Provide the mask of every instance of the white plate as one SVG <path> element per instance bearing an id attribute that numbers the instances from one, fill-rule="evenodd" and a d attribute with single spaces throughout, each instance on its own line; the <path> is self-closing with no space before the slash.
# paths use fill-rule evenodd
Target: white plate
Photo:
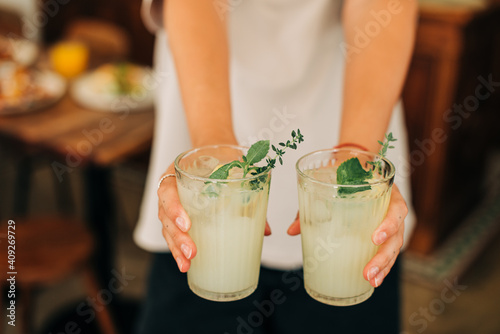
<path id="1" fill-rule="evenodd" d="M 0 116 L 19 114 L 36 111 L 49 106 L 58 101 L 66 92 L 66 80 L 61 76 L 53 72 L 46 70 L 41 71 L 35 70 L 30 70 L 32 73 L 32 77 L 31 87 L 34 89 L 28 94 L 26 94 L 12 102 L 6 103 L 7 102 L 0 103 Z"/>
<path id="2" fill-rule="evenodd" d="M 39 46 L 33 42 L 26 39 L 11 38 L 0 36 L 0 50 L 10 55 L 11 59 L 20 65 L 28 67 L 34 64 L 38 57 L 40 52 Z"/>
<path id="3" fill-rule="evenodd" d="M 108 72 L 104 73 L 98 69 L 92 72 L 84 74 L 78 78 L 71 84 L 70 93 L 73 99 L 83 107 L 99 111 L 108 112 L 137 112 L 149 110 L 153 107 L 154 101 L 155 89 L 156 85 L 152 85 L 155 81 L 154 71 L 147 67 L 140 67 L 133 65 L 137 75 L 135 84 L 137 88 L 136 92 L 129 94 L 119 94 L 114 91 L 114 84 L 113 79 Z"/>

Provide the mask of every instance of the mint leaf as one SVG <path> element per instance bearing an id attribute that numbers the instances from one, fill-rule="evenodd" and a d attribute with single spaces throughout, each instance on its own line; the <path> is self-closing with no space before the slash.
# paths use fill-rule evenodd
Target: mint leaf
<path id="1" fill-rule="evenodd" d="M 366 171 L 361 165 L 358 158 L 351 158 L 341 164 L 337 170 L 337 184 L 342 185 L 359 185 L 368 184 L 367 180 L 373 176 L 372 170 Z M 385 142 L 377 141 L 382 146 L 379 152 L 379 156 L 385 157 L 387 150 L 395 147 L 389 144 L 398 140 L 392 136 L 392 132 L 385 135 Z M 368 185 L 364 187 L 350 188 L 340 188 L 338 192 L 341 195 L 352 194 L 354 193 L 371 189 L 371 186 Z M 379 174 L 382 174 L 382 163 L 380 159 L 376 161 L 367 161 L 367 164 L 372 165 L 377 170 Z"/>
<path id="2" fill-rule="evenodd" d="M 265 158 L 269 151 L 270 145 L 270 141 L 268 140 L 262 140 L 255 143 L 250 147 L 246 156 L 246 160 L 245 162 L 249 165 L 253 165 Z"/>
<path id="3" fill-rule="evenodd" d="M 353 188 L 341 187 L 338 192 L 339 195 L 348 195 L 367 190 L 370 190 L 371 188 L 372 187 L 368 185 L 368 186 L 359 187 Z M 365 181 L 364 183 L 366 183 Z"/>
<path id="4" fill-rule="evenodd" d="M 363 180 L 364 181 L 372 177 L 372 170 L 366 171 L 361 165 L 359 159 L 355 157 L 345 161 L 338 167 L 337 172 L 337 183 L 343 185 L 351 185 L 364 184 Z"/>
<path id="5" fill-rule="evenodd" d="M 337 172 L 337 184 L 342 185 L 359 185 L 368 184 L 365 180 L 372 178 L 372 170 L 367 171 L 362 167 L 360 162 L 358 158 L 352 158 L 345 161 L 338 167 Z M 338 192 L 341 195 L 345 195 L 363 191 L 371 189 L 369 185 L 364 187 L 348 188 L 341 187 Z"/>
<path id="6" fill-rule="evenodd" d="M 227 179 L 229 175 L 229 170 L 234 167 L 239 166 L 241 167 L 241 162 L 237 160 L 235 160 L 220 167 L 212 173 L 209 177 L 211 179 Z"/>

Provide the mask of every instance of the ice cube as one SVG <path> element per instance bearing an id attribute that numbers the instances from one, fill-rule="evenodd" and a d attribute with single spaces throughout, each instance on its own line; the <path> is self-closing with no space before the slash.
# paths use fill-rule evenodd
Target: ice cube
<path id="1" fill-rule="evenodd" d="M 198 176 L 204 177 L 208 177 L 219 165 L 219 160 L 213 157 L 209 156 L 199 156 L 193 163 L 192 169 L 192 173 Z"/>
<path id="2" fill-rule="evenodd" d="M 326 183 L 336 184 L 336 169 L 332 167 L 322 167 L 320 168 L 307 170 L 303 172 L 309 176 L 318 181 Z"/>
<path id="3" fill-rule="evenodd" d="M 239 179 L 243 178 L 243 169 L 236 167 L 234 167 L 229 170 L 229 174 L 228 179 Z"/>

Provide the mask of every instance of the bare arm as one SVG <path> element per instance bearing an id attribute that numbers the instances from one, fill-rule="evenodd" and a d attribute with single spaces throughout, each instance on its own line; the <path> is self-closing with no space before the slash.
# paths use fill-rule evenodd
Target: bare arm
<path id="1" fill-rule="evenodd" d="M 417 4 L 416 0 L 347 0 L 343 12 L 343 23 L 345 38 L 346 66 L 343 97 L 343 110 L 339 143 L 358 143 L 374 153 L 379 150 L 378 140 L 383 140 L 394 107 L 400 95 L 413 47 L 416 24 Z M 373 243 L 380 246 L 377 253 L 364 268 L 364 277 L 375 287 L 380 286 L 396 260 L 403 242 L 404 228 L 404 219 L 407 214 L 407 206 L 396 185 L 394 184 L 387 216 L 372 236 Z M 300 234 L 300 220 L 298 215 L 287 232 L 292 235 Z M 373 15 L 381 15 L 381 10 L 385 15 L 386 25 L 379 24 Z M 364 40 L 359 40 L 361 32 L 365 34 Z"/>
<path id="2" fill-rule="evenodd" d="M 392 111 L 400 96 L 413 47 L 416 26 L 417 4 L 416 0 L 399 1 L 395 0 L 348 0 L 345 4 L 342 17 L 345 40 L 346 66 L 345 73 L 343 99 L 343 111 L 339 143 L 357 143 L 366 147 L 371 151 L 379 151 L 377 141 L 383 139 L 388 126 Z M 379 23 L 376 19 L 377 14 L 380 20 L 385 19 L 384 23 Z"/>
<path id="3" fill-rule="evenodd" d="M 370 151 L 378 152 L 379 146 L 376 141 L 382 140 L 387 129 L 393 109 L 400 96 L 413 48 L 416 26 L 417 0 L 348 0 L 345 5 L 343 13 L 343 24 L 346 44 L 357 48 L 356 52 L 347 53 L 343 100 L 343 112 L 341 126 L 340 143 L 357 143 L 363 145 Z M 377 253 L 364 268 L 364 276 L 374 287 L 378 287 L 389 272 L 397 258 L 404 239 L 404 220 L 408 211 L 406 204 L 396 185 L 394 185 L 390 204 L 387 215 L 381 224 L 372 235 L 372 241 L 380 247 Z M 362 44 L 357 36 L 360 30 L 365 32 L 370 42 Z M 373 13 L 385 15 L 385 24 L 378 23 Z M 376 26 L 377 22 L 379 28 L 377 32 Z"/>
<path id="4" fill-rule="evenodd" d="M 226 27 L 224 22 L 218 16 L 212 0 L 168 0 L 164 6 L 164 20 L 175 64 L 192 143 L 194 147 L 210 144 L 228 143 L 235 144 L 236 142 L 232 126 L 229 84 L 229 54 Z"/>
<path id="5" fill-rule="evenodd" d="M 190 135 L 193 147 L 215 144 L 237 144 L 232 126 L 229 84 L 229 71 L 227 34 L 225 24 L 218 17 L 212 0 L 168 0 L 164 5 L 163 13 L 165 28 L 168 33 L 170 46 L 174 60 Z M 187 233 L 191 226 L 191 221 L 179 200 L 175 178 L 167 177 L 162 183 L 158 191 L 158 216 L 163 226 L 162 233 L 179 268 L 182 272 L 186 272 L 190 266 L 190 260 L 196 255 L 197 249 L 193 241 Z M 164 175 L 175 173 L 173 163 L 167 169 Z"/>
<path id="6" fill-rule="evenodd" d="M 175 64 L 192 145 L 196 147 L 213 144 L 237 144 L 232 125 L 229 82 L 229 55 L 226 26 L 216 11 L 213 0 L 168 0 L 164 5 L 164 20 Z M 158 190 L 158 214 L 163 226 L 162 233 L 181 272 L 185 272 L 189 269 L 192 258 L 196 256 L 197 248 L 193 241 L 187 233 L 191 226 L 191 221 L 179 200 L 175 178 L 166 177 Z M 167 169 L 164 175 L 175 173 L 173 163 Z M 270 234 L 270 227 L 266 224 L 266 235 Z"/>

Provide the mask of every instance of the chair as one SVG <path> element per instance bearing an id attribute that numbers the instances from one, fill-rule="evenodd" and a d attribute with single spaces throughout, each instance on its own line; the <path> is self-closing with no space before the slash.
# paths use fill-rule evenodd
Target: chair
<path id="1" fill-rule="evenodd" d="M 94 245 L 94 238 L 83 222 L 69 215 L 74 211 L 70 193 L 69 184 L 57 187 L 57 200 L 61 214 L 50 216 L 35 215 L 27 216 L 28 209 L 27 200 L 31 185 L 31 176 L 33 172 L 33 156 L 28 157 L 23 154 L 15 154 L 17 176 L 15 181 L 14 208 L 14 216 L 23 218 L 4 219 L 0 222 L 0 290 L 8 292 L 10 288 L 9 277 L 15 276 L 15 298 L 11 298 L 4 292 L 0 298 L 0 303 L 7 301 L 8 305 L 0 305 L 2 309 L 8 308 L 11 299 L 16 301 L 16 325 L 19 329 L 18 333 L 28 334 L 33 332 L 33 292 L 38 289 L 50 286 L 76 274 L 83 274 L 86 293 L 89 297 L 96 299 L 97 307 L 102 310 L 96 313 L 96 319 L 102 334 L 116 334 L 117 332 L 108 307 L 97 298 L 102 291 L 100 284 L 93 267 Z M 0 333 L 3 333 L 5 322 L 10 320 L 4 317 L 0 322 Z M 9 264 L 8 259 L 16 260 Z"/>
<path id="2" fill-rule="evenodd" d="M 16 296 L 16 324 L 21 327 L 21 333 L 32 333 L 33 329 L 32 320 L 32 293 L 35 289 L 45 287 L 58 282 L 76 273 L 84 273 L 86 291 L 89 296 L 98 296 L 100 288 L 90 262 L 93 250 L 93 238 L 81 222 L 71 218 L 46 216 L 48 217 L 36 217 L 3 221 L 0 225 L 1 236 L 0 251 L 0 279 L 3 289 L 10 290 L 10 285 L 7 279 L 11 276 L 10 272 L 14 272 Z M 96 313 L 97 320 L 102 333 L 113 334 L 117 333 L 106 305 L 98 305 L 103 310 Z M 8 229 L 10 225 L 15 227 L 10 229 L 15 237 L 15 261 L 12 268 L 8 268 L 11 264 L 7 262 L 9 241 L 8 236 Z M 10 303 L 11 298 L 6 301 Z"/>

